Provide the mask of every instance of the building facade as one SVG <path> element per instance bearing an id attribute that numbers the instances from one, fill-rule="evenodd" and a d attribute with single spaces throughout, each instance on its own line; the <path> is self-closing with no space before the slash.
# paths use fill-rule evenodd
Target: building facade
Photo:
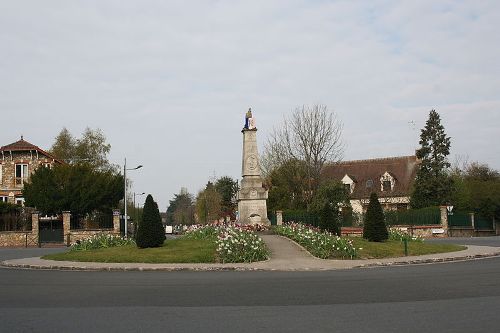
<path id="1" fill-rule="evenodd" d="M 0 148 L 0 201 L 21 205 L 24 205 L 24 199 L 22 195 L 22 190 L 25 182 L 29 181 L 30 177 L 37 168 L 42 167 L 47 167 L 51 168 L 56 164 L 64 163 L 51 154 L 28 142 L 21 136 L 20 140 Z"/>
<path id="2" fill-rule="evenodd" d="M 324 168 L 323 175 L 325 177 L 341 181 L 350 195 L 350 201 L 353 211 L 357 213 L 365 213 L 369 202 L 370 193 L 374 192 L 378 195 L 380 203 L 385 210 L 409 209 L 410 194 L 419 163 L 420 163 L 416 156 L 402 156 L 400 157 L 394 157 L 374 159 L 347 161 L 328 165 Z"/>

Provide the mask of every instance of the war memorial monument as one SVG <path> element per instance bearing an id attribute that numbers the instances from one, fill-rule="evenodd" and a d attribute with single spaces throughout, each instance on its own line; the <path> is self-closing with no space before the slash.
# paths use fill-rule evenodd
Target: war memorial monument
<path id="1" fill-rule="evenodd" d="M 238 203 L 239 223 L 244 224 L 271 224 L 267 217 L 267 205 L 266 201 L 268 197 L 268 191 L 263 187 L 257 143 L 257 129 L 255 125 L 255 120 L 252 115 L 251 109 L 249 109 L 245 117 L 245 124 L 242 131 L 243 135 L 242 178 L 241 185 L 237 197 Z"/>

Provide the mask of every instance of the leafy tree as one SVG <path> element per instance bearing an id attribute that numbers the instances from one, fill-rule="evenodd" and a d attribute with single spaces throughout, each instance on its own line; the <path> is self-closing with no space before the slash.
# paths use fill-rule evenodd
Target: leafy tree
<path id="1" fill-rule="evenodd" d="M 212 182 L 208 182 L 205 189 L 199 192 L 196 201 L 196 211 L 199 221 L 206 223 L 217 219 L 220 217 L 221 209 L 221 203 L 222 199 L 220 194 L 216 190 L 214 185 Z"/>
<path id="2" fill-rule="evenodd" d="M 346 191 L 344 187 L 339 181 L 329 180 L 322 183 L 315 194 L 312 205 L 312 210 L 318 213 L 320 217 L 320 228 L 334 233 L 340 235 L 342 216 L 340 208 L 349 208 L 350 206 L 348 193 Z"/>
<path id="3" fill-rule="evenodd" d="M 490 181 L 500 181 L 500 172 L 496 170 L 492 169 L 486 164 L 481 164 L 477 162 L 474 162 L 467 166 L 465 171 L 465 175 L 464 175 L 467 180 Z"/>
<path id="4" fill-rule="evenodd" d="M 454 189 L 452 198 L 452 202 L 456 210 L 470 212 L 474 212 L 483 217 L 490 218 L 500 219 L 500 174 L 498 171 L 491 169 L 488 165 L 475 162 L 465 167 L 465 170 L 459 170 L 453 174 L 454 180 Z"/>
<path id="5" fill-rule="evenodd" d="M 236 199 L 236 195 L 239 189 L 237 180 L 233 180 L 230 176 L 224 176 L 220 178 L 215 182 L 215 187 L 216 191 L 220 194 L 221 198 L 221 213 L 226 216 L 230 216 L 234 217 L 234 212 L 236 209 L 237 204 Z"/>
<path id="6" fill-rule="evenodd" d="M 279 210 L 303 210 L 307 208 L 307 200 L 310 193 L 308 190 L 308 180 L 307 167 L 305 162 L 295 159 L 291 159 L 279 167 L 273 170 L 267 178 L 267 185 L 269 189 L 268 207 L 270 211 Z"/>
<path id="7" fill-rule="evenodd" d="M 273 170 L 280 168 L 291 160 L 301 161 L 305 163 L 306 175 L 303 179 L 307 187 L 305 199 L 307 204 L 311 202 L 313 194 L 320 182 L 321 171 L 325 163 L 339 161 L 342 155 L 344 146 L 341 139 L 343 126 L 334 112 L 329 111 L 325 105 L 298 106 L 289 117 L 285 117 L 283 123 L 273 131 L 265 145 L 261 161 L 262 169 L 265 176 L 269 176 Z"/>
<path id="8" fill-rule="evenodd" d="M 51 153 L 60 159 L 69 162 L 75 158 L 75 148 L 77 144 L 76 139 L 72 135 L 67 128 L 64 127 L 55 139 L 55 141 L 50 150 Z"/>
<path id="9" fill-rule="evenodd" d="M 111 145 L 106 142 L 106 137 L 100 129 L 96 129 L 94 130 L 87 127 L 83 133 L 81 138 L 74 138 L 66 128 L 63 128 L 56 138 L 54 143 L 50 150 L 55 156 L 71 164 L 84 164 L 89 165 L 96 169 L 105 170 L 116 169 L 116 166 L 111 164 L 108 160 L 108 155 L 111 149 Z"/>
<path id="10" fill-rule="evenodd" d="M 365 219 L 363 231 L 363 238 L 375 242 L 380 242 L 384 241 L 388 239 L 388 231 L 385 223 L 385 219 L 384 214 L 376 193 L 373 192 L 370 196 L 369 204 L 365 215 Z"/>
<path id="11" fill-rule="evenodd" d="M 160 214 L 157 203 L 153 199 L 153 197 L 149 194 L 146 199 L 143 210 L 143 214 L 142 221 L 139 225 L 137 233 L 136 241 L 138 248 L 147 248 L 158 247 L 162 246 L 166 238 L 165 235 L 165 231 L 162 224 Z"/>
<path id="12" fill-rule="evenodd" d="M 441 124 L 440 116 L 435 110 L 431 110 L 425 128 L 421 130 L 420 142 L 421 148 L 417 150 L 416 156 L 421 160 L 417 173 L 411 198 L 410 204 L 412 208 L 421 208 L 441 205 L 446 203 L 450 200 L 452 187 L 452 179 L 447 171 L 450 166 L 447 157 L 449 155 L 451 142 L 449 137 L 446 136 L 444 128 Z"/>
<path id="13" fill-rule="evenodd" d="M 350 207 L 349 195 L 345 189 L 344 185 L 340 182 L 335 180 L 326 180 L 321 183 L 313 198 L 311 209 L 313 211 L 320 212 L 323 208 L 326 202 L 335 207 Z"/>
<path id="14" fill-rule="evenodd" d="M 169 201 L 169 206 L 167 209 L 167 222 L 169 225 L 184 224 L 193 224 L 194 220 L 194 207 L 193 198 L 191 194 L 187 193 L 181 193 L 179 194 L 175 194 L 173 199 Z"/>
<path id="15" fill-rule="evenodd" d="M 338 207 L 334 207 L 329 203 L 325 203 L 320 215 L 320 223 L 319 225 L 320 229 L 331 232 L 339 236 L 340 236 L 341 232 L 341 227 L 339 219 L 339 211 Z"/>
<path id="16" fill-rule="evenodd" d="M 95 170 L 90 165 L 57 165 L 53 169 L 47 168 L 39 168 L 34 172 L 30 178 L 30 182 L 25 184 L 23 191 L 23 195 L 26 201 L 26 205 L 36 208 L 46 214 L 56 214 L 67 209 L 76 215 L 85 216 L 95 211 L 109 211 L 113 208 L 117 207 L 119 201 L 123 196 L 123 176 L 115 171 L 110 170 L 106 171 Z"/>

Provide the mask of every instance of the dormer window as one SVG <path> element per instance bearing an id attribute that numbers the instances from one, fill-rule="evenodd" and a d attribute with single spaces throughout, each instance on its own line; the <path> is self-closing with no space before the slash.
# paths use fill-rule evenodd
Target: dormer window
<path id="1" fill-rule="evenodd" d="M 355 181 L 354 177 L 346 174 L 341 180 L 347 193 L 350 194 L 352 194 L 354 190 L 356 181 Z"/>
<path id="2" fill-rule="evenodd" d="M 373 187 L 373 181 L 374 180 L 370 179 L 366 181 L 366 188 L 370 189 L 371 188 Z"/>
<path id="3" fill-rule="evenodd" d="M 387 191 L 391 191 L 391 182 L 389 181 L 383 181 L 382 184 L 382 191 L 387 192 Z"/>
<path id="4" fill-rule="evenodd" d="M 389 192 L 394 190 L 394 187 L 396 182 L 396 178 L 388 172 L 387 171 L 381 176 L 380 181 L 381 191 L 384 192 Z"/>

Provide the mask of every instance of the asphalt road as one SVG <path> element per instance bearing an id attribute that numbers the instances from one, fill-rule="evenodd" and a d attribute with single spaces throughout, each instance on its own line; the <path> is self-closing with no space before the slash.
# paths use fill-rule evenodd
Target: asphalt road
<path id="1" fill-rule="evenodd" d="M 470 245 L 487 246 L 493 246 L 500 247 L 500 236 L 494 236 L 492 237 L 464 237 L 442 238 L 429 239 L 425 241 L 428 242 L 445 243 L 460 244 Z"/>
<path id="2" fill-rule="evenodd" d="M 95 272 L 41 271 L 0 269 L 0 332 L 6 332 L 218 332 L 415 332 L 498 332 L 500 324 L 500 257 L 472 261 L 441 264 L 318 272 Z M 0 258 L 15 255 L 0 249 Z M 35 249 L 34 251 L 57 251 L 61 249 Z"/>

